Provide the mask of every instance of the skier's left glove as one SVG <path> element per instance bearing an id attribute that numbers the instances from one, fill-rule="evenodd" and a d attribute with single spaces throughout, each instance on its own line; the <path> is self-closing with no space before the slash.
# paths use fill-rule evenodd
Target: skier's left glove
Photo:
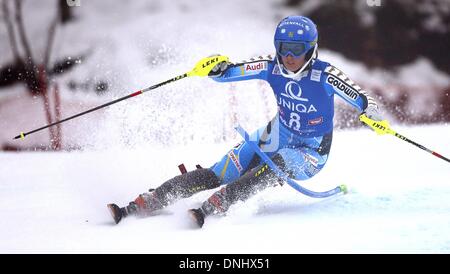
<path id="1" fill-rule="evenodd" d="M 384 120 L 384 119 L 381 114 L 379 110 L 377 105 L 369 104 L 369 106 L 364 110 L 362 114 L 364 114 L 369 118 L 375 121 L 380 121 Z"/>
<path id="2" fill-rule="evenodd" d="M 223 61 L 214 66 L 210 72 L 209 72 L 208 76 L 211 77 L 218 77 L 222 76 L 224 72 L 225 72 L 228 67 L 228 63 L 225 61 Z M 215 56 L 220 54 L 215 54 L 210 56 L 209 57 Z"/>

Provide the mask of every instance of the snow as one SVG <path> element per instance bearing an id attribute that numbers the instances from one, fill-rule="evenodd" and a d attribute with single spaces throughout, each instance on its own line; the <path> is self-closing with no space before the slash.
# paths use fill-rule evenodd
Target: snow
<path id="1" fill-rule="evenodd" d="M 232 130 L 234 114 L 246 130 L 253 131 L 275 115 L 276 104 L 267 84 L 259 81 L 219 84 L 209 79 L 189 78 L 63 124 L 63 145 L 83 148 L 73 152 L 29 152 L 0 154 L 0 253 L 123 253 L 308 253 L 403 252 L 450 253 L 450 172 L 447 163 L 409 144 L 391 136 L 378 136 L 366 129 L 335 132 L 332 150 L 328 164 L 318 175 L 302 185 L 317 191 L 324 191 L 341 184 L 348 184 L 351 193 L 322 200 L 308 198 L 296 192 L 287 185 L 269 190 L 231 208 L 227 217 L 210 217 L 201 231 L 188 226 L 186 210 L 200 205 L 213 191 L 207 191 L 177 203 L 155 216 L 147 218 L 129 218 L 115 226 L 105 206 L 112 201 L 124 206 L 139 194 L 178 174 L 177 165 L 183 161 L 190 170 L 198 163 L 206 167 L 217 161 L 240 139 Z M 89 57 L 71 71 L 54 79 L 60 84 L 63 118 L 187 72 L 202 57 L 215 53 L 227 54 L 233 62 L 273 51 L 273 30 L 280 19 L 299 10 L 278 6 L 282 1 L 195 1 L 142 1 L 110 3 L 104 0 L 82 1 L 81 7 L 74 7 L 76 20 L 57 30 L 52 60 L 87 53 Z M 392 71 L 370 70 L 360 62 L 349 61 L 338 53 L 320 49 L 320 58 L 335 65 L 365 88 L 380 87 L 387 90 L 398 85 L 406 86 L 415 92 L 412 108 L 430 110 L 435 98 L 423 90 L 427 87 L 444 87 L 450 84 L 449 75 L 439 71 L 427 60 L 422 58 Z M 41 97 L 30 97 L 21 84 L 0 91 L 0 142 L 26 147 L 49 144 L 48 130 L 37 133 L 19 142 L 10 140 L 17 134 L 46 124 Z M 27 33 L 32 41 L 36 41 L 35 56 L 42 54 L 49 17 L 53 18 L 53 4 L 24 1 Z M 448 124 L 414 127 L 400 127 L 390 119 L 400 133 L 448 157 L 450 153 Z M 91 85 L 100 79 L 109 82 L 110 92 L 98 97 L 92 92 L 70 91 L 66 85 L 71 81 Z M 0 24 L 1 66 L 12 59 L 5 28 Z M 316 1 L 306 1 L 301 9 L 314 9 Z"/>
<path id="2" fill-rule="evenodd" d="M 7 253 L 202 253 L 450 253 L 450 171 L 448 163 L 392 136 L 378 136 L 367 129 L 336 132 L 330 157 L 324 170 L 302 185 L 314 190 L 323 191 L 344 183 L 349 187 L 350 193 L 325 199 L 315 199 L 304 196 L 287 185 L 266 190 L 247 201 L 232 206 L 227 216 L 208 218 L 202 229 L 194 229 L 189 225 L 186 210 L 200 205 L 214 190 L 203 192 L 168 207 L 158 215 L 145 218 L 129 217 L 116 226 L 105 207 L 111 201 L 124 206 L 139 194 L 178 174 L 177 165 L 183 161 L 190 170 L 198 163 L 207 166 L 214 164 L 235 142 L 159 148 L 149 146 L 130 150 L 118 149 L 64 153 L 3 153 L 0 157 L 0 207 L 2 211 L 2 224 L 0 228 L 0 253 Z M 447 156 L 450 152 L 449 140 L 450 128 L 444 125 L 394 128 L 400 133 Z"/>

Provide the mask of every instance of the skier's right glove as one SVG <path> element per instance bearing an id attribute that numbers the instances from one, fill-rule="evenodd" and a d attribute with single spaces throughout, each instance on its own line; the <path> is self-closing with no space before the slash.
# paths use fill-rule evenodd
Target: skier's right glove
<path id="1" fill-rule="evenodd" d="M 363 114 L 364 114 L 369 118 L 375 121 L 380 121 L 384 120 L 377 106 L 372 104 L 371 104 L 364 110 Z"/>
<path id="2" fill-rule="evenodd" d="M 213 78 L 222 76 L 224 72 L 225 72 L 228 67 L 228 63 L 225 61 L 218 63 L 217 65 L 213 67 L 211 71 L 209 72 L 208 76 Z M 215 54 L 213 55 L 207 57 L 210 57 L 215 56 L 220 54 Z"/>

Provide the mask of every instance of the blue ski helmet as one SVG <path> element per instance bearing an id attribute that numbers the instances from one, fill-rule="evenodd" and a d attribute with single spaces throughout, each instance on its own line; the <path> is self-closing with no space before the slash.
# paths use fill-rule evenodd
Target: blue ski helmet
<path id="1" fill-rule="evenodd" d="M 318 32 L 316 26 L 311 19 L 304 16 L 288 16 L 279 23 L 276 29 L 274 37 L 274 43 L 276 50 L 278 56 L 286 56 L 290 54 L 295 57 L 299 57 L 313 49 L 317 43 L 318 37 Z"/>

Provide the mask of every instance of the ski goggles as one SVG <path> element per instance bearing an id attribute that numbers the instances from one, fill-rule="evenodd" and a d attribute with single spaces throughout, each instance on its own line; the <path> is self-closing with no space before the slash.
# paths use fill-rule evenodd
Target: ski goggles
<path id="1" fill-rule="evenodd" d="M 277 52 L 278 54 L 284 57 L 288 57 L 286 56 L 291 55 L 294 57 L 300 57 L 304 54 L 305 54 L 308 49 L 309 51 L 309 48 L 306 43 L 302 42 L 298 43 L 286 42 L 280 42 L 278 43 Z"/>

